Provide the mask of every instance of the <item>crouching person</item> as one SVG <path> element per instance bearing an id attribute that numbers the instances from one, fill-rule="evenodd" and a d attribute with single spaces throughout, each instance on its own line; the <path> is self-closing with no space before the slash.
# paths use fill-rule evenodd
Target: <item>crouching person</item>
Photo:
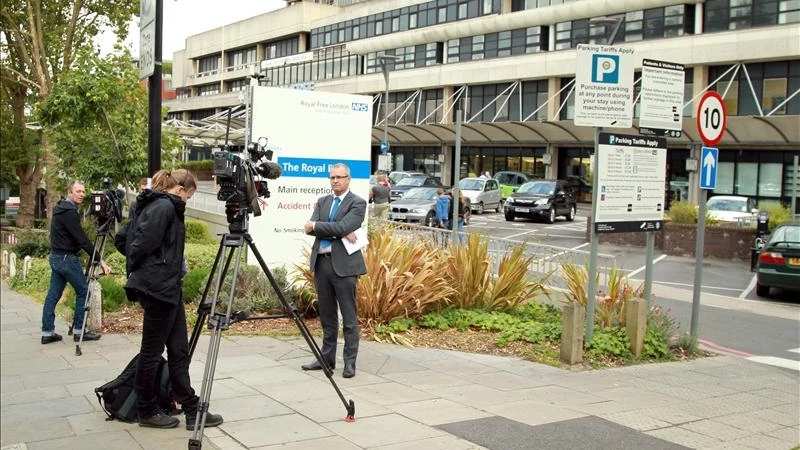
<path id="1" fill-rule="evenodd" d="M 125 288 L 129 298 L 140 303 L 144 312 L 141 347 L 135 378 L 135 388 L 139 398 L 137 406 L 140 427 L 173 428 L 179 424 L 179 419 L 165 414 L 157 405 L 156 377 L 160 358 L 166 345 L 171 386 L 175 400 L 180 403 L 185 414 L 186 428 L 193 431 L 198 409 L 199 398 L 191 386 L 189 372 L 190 359 L 186 317 L 181 286 L 185 236 L 184 215 L 186 203 L 196 190 L 196 177 L 190 172 L 182 169 L 171 171 L 160 170 L 153 177 L 152 190 L 146 190 L 137 197 L 134 218 L 115 238 L 115 247 L 126 256 L 126 267 L 128 278 Z M 219 426 L 223 421 L 222 416 L 207 412 L 205 427 Z"/>

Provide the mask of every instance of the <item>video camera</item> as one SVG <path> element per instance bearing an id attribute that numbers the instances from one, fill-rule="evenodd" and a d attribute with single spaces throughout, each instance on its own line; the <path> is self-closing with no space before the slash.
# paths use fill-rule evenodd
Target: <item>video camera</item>
<path id="1" fill-rule="evenodd" d="M 122 201 L 125 193 L 121 190 L 111 190 L 111 181 L 108 177 L 102 180 L 104 189 L 101 191 L 94 191 L 90 194 L 91 198 L 90 207 L 90 214 L 96 217 L 97 225 L 98 232 L 106 232 L 113 229 L 116 221 L 122 221 L 123 216 Z"/>
<path id="2" fill-rule="evenodd" d="M 272 161 L 273 151 L 266 149 L 268 138 L 262 137 L 256 142 L 251 142 L 247 147 L 247 156 L 225 151 L 221 151 L 214 154 L 214 175 L 219 186 L 217 199 L 225 202 L 226 217 L 231 232 L 241 232 L 246 231 L 245 220 L 250 211 L 256 216 L 260 216 L 261 210 L 257 198 L 268 198 L 270 194 L 266 179 L 276 179 L 281 175 L 282 171 L 279 165 Z"/>

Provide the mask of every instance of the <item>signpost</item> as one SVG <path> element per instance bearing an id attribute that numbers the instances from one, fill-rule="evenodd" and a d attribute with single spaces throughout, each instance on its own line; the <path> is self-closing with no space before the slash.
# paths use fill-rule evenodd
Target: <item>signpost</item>
<path id="1" fill-rule="evenodd" d="M 641 134 L 672 137 L 680 137 L 682 133 L 682 108 L 684 92 L 684 82 L 685 74 L 683 65 L 674 63 L 654 60 L 644 59 L 642 68 L 639 130 Z"/>
<path id="2" fill-rule="evenodd" d="M 578 44 L 576 58 L 575 109 L 574 124 L 581 126 L 608 127 L 621 127 L 628 128 L 632 126 L 633 109 L 634 53 L 632 49 L 609 46 Z"/>
<path id="3" fill-rule="evenodd" d="M 593 222 L 596 233 L 636 232 L 659 231 L 663 226 L 663 216 L 665 201 L 664 181 L 666 176 L 666 166 L 667 144 L 665 138 L 609 133 L 601 133 L 595 160 L 597 170 L 598 206 Z"/>
<path id="4" fill-rule="evenodd" d="M 690 329 L 690 334 L 693 339 L 697 339 L 700 301 L 700 294 L 702 282 L 702 265 L 703 257 L 707 191 L 715 189 L 717 184 L 718 148 L 711 148 L 722 140 L 727 120 L 724 103 L 720 95 L 714 91 L 707 91 L 698 103 L 697 118 L 698 133 L 706 146 L 701 148 L 699 187 L 700 188 L 697 232 L 695 254 L 695 271 Z"/>
<path id="5" fill-rule="evenodd" d="M 139 63 L 139 80 L 152 76 L 155 68 L 156 26 L 156 0 L 140 0 L 140 40 Z"/>

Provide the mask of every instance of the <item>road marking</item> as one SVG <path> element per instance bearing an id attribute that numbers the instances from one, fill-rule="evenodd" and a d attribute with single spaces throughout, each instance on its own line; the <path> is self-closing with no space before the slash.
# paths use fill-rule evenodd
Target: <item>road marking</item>
<path id="1" fill-rule="evenodd" d="M 796 348 L 792 349 L 788 349 L 787 351 L 795 353 L 800 353 L 800 348 Z"/>
<path id="2" fill-rule="evenodd" d="M 525 231 L 507 236 L 504 238 L 509 239 L 511 239 L 516 237 L 521 236 L 532 233 L 535 233 L 535 230 L 527 230 L 529 231 Z"/>
<path id="3" fill-rule="evenodd" d="M 682 283 L 662 281 L 655 280 L 652 282 L 659 284 L 672 285 L 692 287 L 695 286 L 692 284 Z M 710 286 L 706 285 L 702 285 L 702 288 L 707 289 L 724 290 L 735 291 L 739 291 L 739 289 Z"/>
<path id="4" fill-rule="evenodd" d="M 800 372 L 800 361 L 791 360 L 787 359 L 770 356 L 751 356 L 744 359 L 758 363 L 765 364 L 775 366 L 792 370 Z"/>
<path id="5" fill-rule="evenodd" d="M 755 286 L 757 282 L 757 276 L 755 275 L 754 274 L 750 282 L 746 288 L 740 293 L 738 297 L 742 299 L 746 298 L 753 289 Z"/>
<path id="6" fill-rule="evenodd" d="M 711 341 L 706 340 L 698 339 L 698 343 L 714 351 L 727 354 L 744 358 L 749 358 L 753 356 L 752 354 L 730 348 L 717 344 Z"/>
<path id="7" fill-rule="evenodd" d="M 641 267 L 631 272 L 629 272 L 627 276 L 629 277 L 629 278 L 634 276 L 640 272 L 646 269 L 646 266 L 641 266 Z M 666 253 L 665 255 L 660 256 L 653 261 L 653 264 L 655 264 L 667 257 Z"/>
<path id="8" fill-rule="evenodd" d="M 572 248 L 572 250 L 576 250 L 586 246 L 590 244 L 589 242 L 586 242 L 578 246 Z"/>

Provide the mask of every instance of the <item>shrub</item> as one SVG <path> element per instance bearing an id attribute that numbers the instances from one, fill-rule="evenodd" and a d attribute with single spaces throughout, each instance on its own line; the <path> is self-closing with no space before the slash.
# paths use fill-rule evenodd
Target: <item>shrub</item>
<path id="1" fill-rule="evenodd" d="M 602 358 L 608 355 L 627 359 L 631 358 L 629 338 L 625 329 L 620 327 L 612 328 L 600 328 L 596 329 L 587 347 L 586 356 L 593 359 Z"/>
<path id="2" fill-rule="evenodd" d="M 189 243 L 204 244 L 212 244 L 217 242 L 209 233 L 208 224 L 200 220 L 188 219 L 185 222 L 185 241 L 188 245 Z"/>
<path id="3" fill-rule="evenodd" d="M 38 297 L 39 299 L 43 299 L 49 287 L 51 269 L 48 261 L 44 258 L 33 258 L 31 262 L 31 266 L 26 279 L 23 279 L 23 276 L 21 264 L 18 264 L 18 269 L 15 277 L 11 279 L 11 286 L 14 290 Z"/>
<path id="4" fill-rule="evenodd" d="M 46 258 L 50 251 L 50 245 L 49 234 L 43 230 L 33 229 L 23 229 L 16 232 L 17 241 L 13 248 L 20 260 L 26 256 L 30 256 L 33 258 Z"/>
<path id="5" fill-rule="evenodd" d="M 127 302 L 127 296 L 123 287 L 124 279 L 120 285 L 119 277 L 110 277 L 102 277 L 97 280 L 101 286 L 102 292 L 102 310 L 105 312 L 112 312 L 118 310 L 121 306 Z"/>
<path id="6" fill-rule="evenodd" d="M 769 203 L 760 203 L 758 209 L 767 211 L 769 214 L 769 231 L 770 233 L 781 224 L 791 222 L 792 216 L 790 209 L 778 203 L 771 202 Z"/>
<path id="7" fill-rule="evenodd" d="M 196 268 L 189 270 L 182 281 L 182 289 L 184 301 L 190 302 L 200 299 L 205 288 L 210 271 L 210 268 L 202 267 L 196 267 Z"/>
<path id="8" fill-rule="evenodd" d="M 177 164 L 176 167 L 188 170 L 195 173 L 200 172 L 207 172 L 212 171 L 213 167 L 213 160 L 203 160 L 187 161 Z"/>
<path id="9" fill-rule="evenodd" d="M 213 265 L 219 247 L 216 245 L 193 243 L 186 243 L 184 250 L 184 254 L 186 259 L 188 271 L 198 267 L 210 269 Z"/>
<path id="10" fill-rule="evenodd" d="M 690 224 L 696 224 L 698 221 L 698 206 L 688 201 L 678 201 L 672 203 L 666 217 L 669 220 L 675 223 Z M 707 226 L 715 226 L 719 225 L 719 221 L 711 216 L 707 211 L 706 213 L 705 222 Z"/>

